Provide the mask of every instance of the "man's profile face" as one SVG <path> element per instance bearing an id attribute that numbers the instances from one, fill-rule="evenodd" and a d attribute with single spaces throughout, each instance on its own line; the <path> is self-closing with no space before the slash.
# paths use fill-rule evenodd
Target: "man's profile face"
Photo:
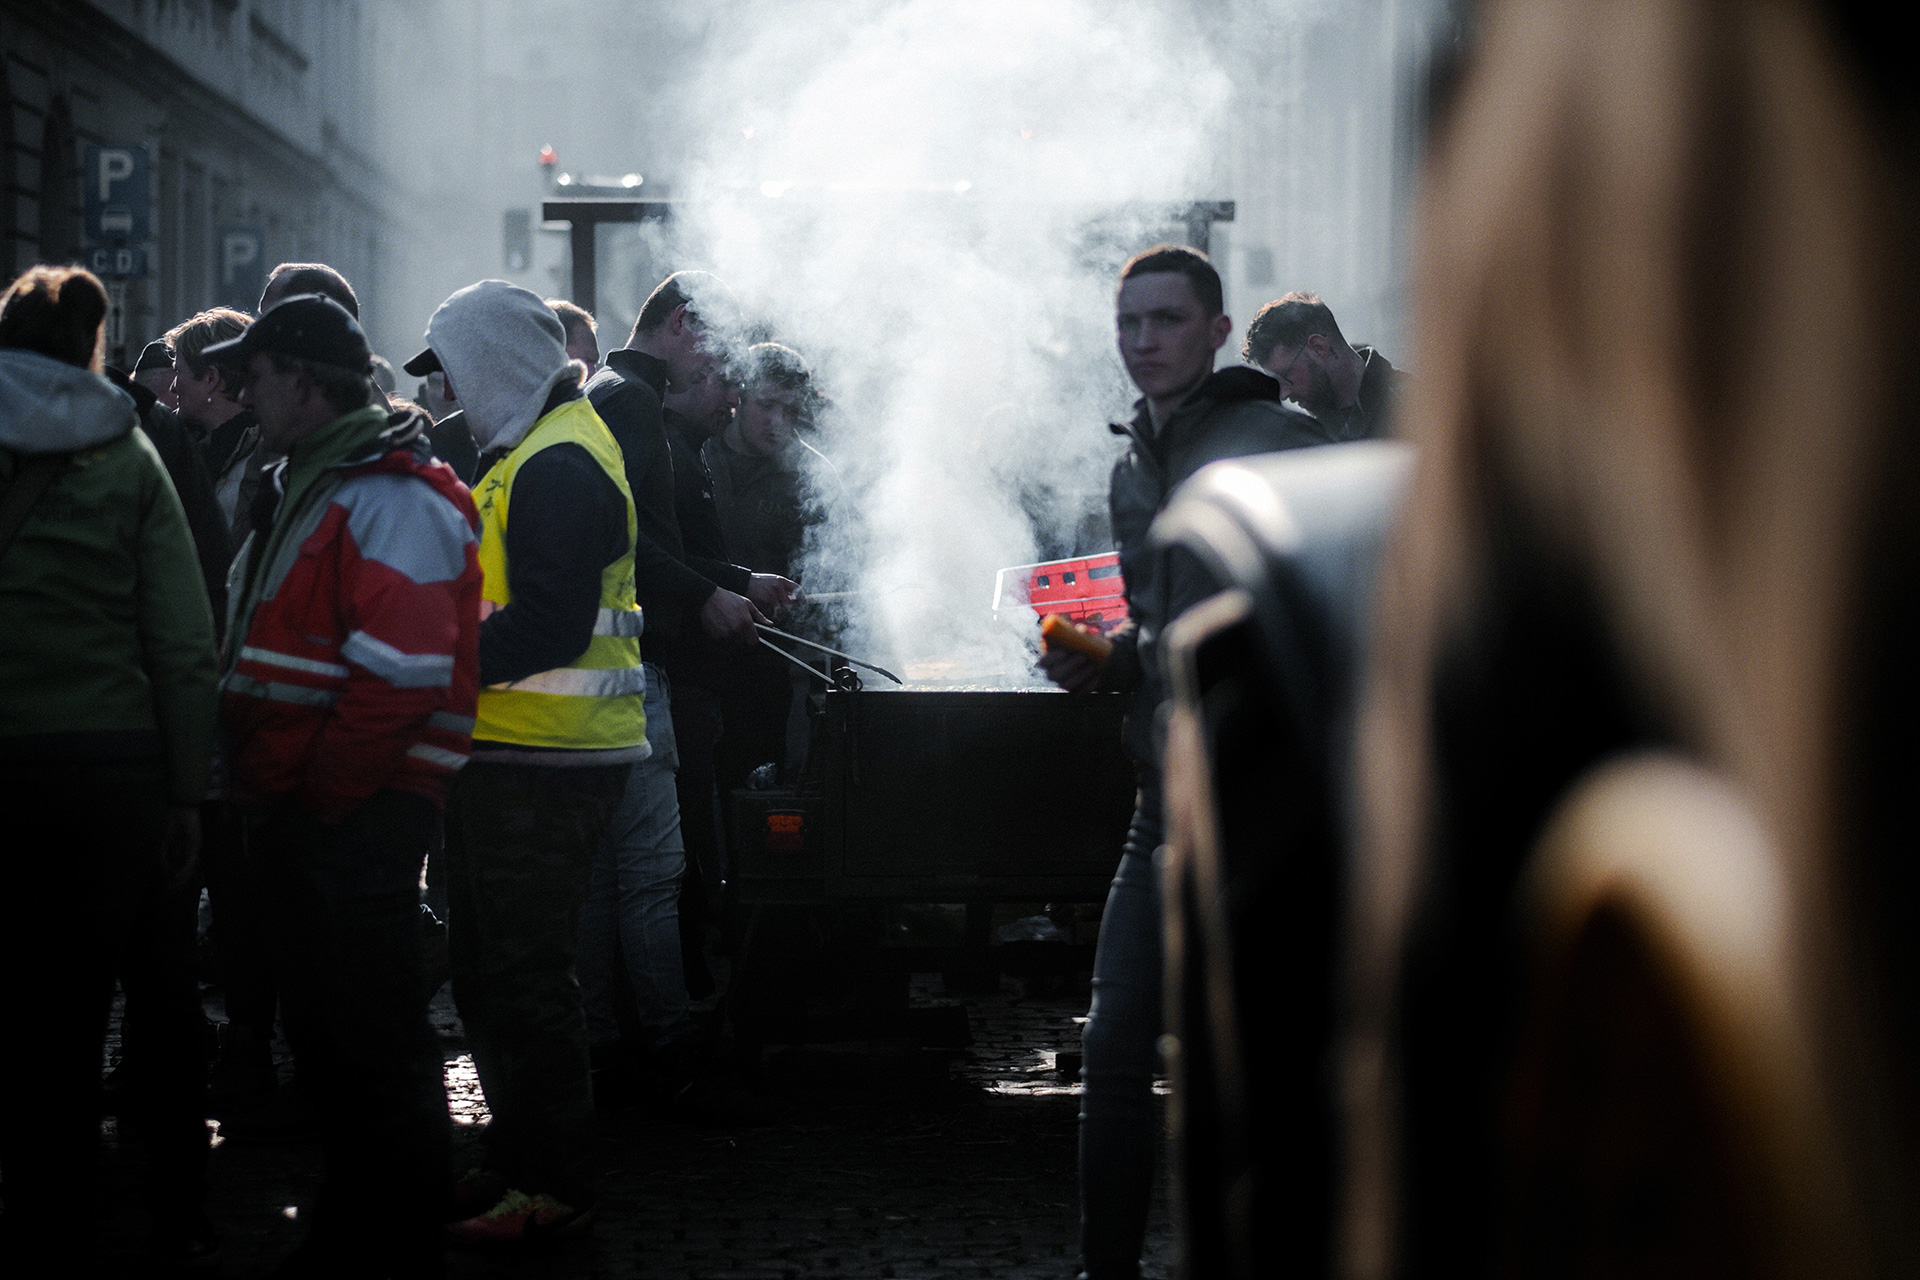
<path id="1" fill-rule="evenodd" d="M 591 370 L 596 368 L 599 362 L 599 353 L 596 333 L 585 324 L 576 324 L 566 330 L 565 350 L 569 359 L 579 360 Z"/>
<path id="2" fill-rule="evenodd" d="M 804 411 L 801 392 L 764 381 L 750 387 L 742 400 L 739 412 L 739 438 L 749 453 L 762 457 L 776 456 L 789 448 Z"/>
<path id="3" fill-rule="evenodd" d="M 684 390 L 670 390 L 663 399 L 664 406 L 689 421 L 700 434 L 718 434 L 728 425 L 739 402 L 737 390 L 726 378 L 724 365 L 717 359 L 703 354 L 694 366 Z"/>
<path id="4" fill-rule="evenodd" d="M 195 375 L 183 357 L 176 356 L 172 386 L 177 410 L 190 424 L 208 429 L 217 426 L 215 406 L 221 391 L 219 375 L 210 364 L 203 374 Z"/>
<path id="5" fill-rule="evenodd" d="M 248 361 L 245 387 L 240 391 L 240 403 L 253 411 L 258 421 L 261 439 L 268 449 L 277 452 L 285 452 L 296 436 L 303 420 L 300 412 L 304 406 L 303 375 L 296 369 L 280 373 L 266 354 L 257 352 Z"/>
<path id="6" fill-rule="evenodd" d="M 1320 415 L 1340 408 L 1327 364 L 1331 349 L 1321 335 L 1312 335 L 1297 347 L 1275 346 L 1261 366 L 1279 381 L 1281 398 L 1291 400 Z"/>
<path id="7" fill-rule="evenodd" d="M 1225 315 L 1210 313 L 1197 294 L 1191 280 L 1182 272 L 1142 273 L 1122 282 L 1118 295 L 1116 320 L 1119 353 L 1133 382 L 1149 400 L 1166 398 L 1191 388 L 1212 370 L 1216 353 L 1230 332 L 1231 322 Z"/>

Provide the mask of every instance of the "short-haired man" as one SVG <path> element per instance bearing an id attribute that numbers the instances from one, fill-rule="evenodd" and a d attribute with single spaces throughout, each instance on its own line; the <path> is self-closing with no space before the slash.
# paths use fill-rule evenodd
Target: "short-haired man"
<path id="1" fill-rule="evenodd" d="M 632 559 L 635 519 L 619 446 L 585 396 L 565 351 L 562 323 L 537 295 L 504 281 L 488 280 L 457 291 L 431 316 L 427 349 L 404 366 L 415 377 L 439 369 L 462 403 L 482 460 L 476 499 L 481 521 L 480 690 L 472 761 L 451 790 L 447 839 L 450 951 L 454 995 L 490 1109 L 485 1177 L 464 1179 L 457 1194 L 471 1215 L 451 1230 L 471 1243 L 532 1243 L 585 1228 L 598 1194 L 587 1029 L 573 967 L 590 868 L 624 794 L 633 765 L 649 754 Z"/>
<path id="2" fill-rule="evenodd" d="M 597 323 L 591 313 L 573 302 L 557 298 L 548 298 L 545 303 L 561 319 L 566 335 L 565 347 L 569 358 L 580 361 L 588 371 L 588 377 L 598 367 L 600 357 L 597 339 Z"/>
<path id="3" fill-rule="evenodd" d="M 310 295 L 285 300 L 240 336 L 208 353 L 245 368 L 244 399 L 258 417 L 263 443 L 286 456 L 269 478 L 271 496 L 238 559 L 222 690 L 234 798 L 258 809 L 286 1025 L 321 1116 L 326 1175 L 308 1237 L 287 1274 L 439 1274 L 450 1145 L 440 1053 L 424 1009 L 418 881 L 450 782 L 468 757 L 476 696 L 481 579 L 474 507 L 463 485 L 425 450 L 424 419 L 372 403 L 366 339 L 353 319 L 332 300 Z"/>
<path id="4" fill-rule="evenodd" d="M 230 361 L 209 359 L 205 350 L 238 337 L 252 321 L 247 315 L 229 308 L 216 308 L 199 313 L 176 326 L 164 337 L 175 358 L 174 391 L 177 411 L 200 444 L 217 500 L 236 548 L 243 539 L 243 513 L 249 509 L 258 484 L 258 469 L 252 464 L 260 438 L 254 414 L 239 403 L 238 371 Z"/>
<path id="5" fill-rule="evenodd" d="M 1404 377 L 1370 345 L 1349 345 L 1328 306 L 1313 292 L 1292 292 L 1264 306 L 1249 327 L 1241 352 L 1244 360 L 1271 373 L 1280 383 L 1282 397 L 1302 406 L 1325 422 L 1339 440 L 1382 437 L 1387 434 L 1392 407 Z"/>
<path id="6" fill-rule="evenodd" d="M 357 296 L 350 283 L 339 271 L 325 264 L 284 262 L 276 266 L 268 276 L 257 309 L 257 314 L 263 314 L 289 297 L 314 294 L 330 298 L 341 306 L 357 321 L 360 315 Z"/>
<path id="7" fill-rule="evenodd" d="M 1160 895 L 1152 857 L 1164 833 L 1156 714 L 1167 693 L 1159 651 L 1163 629 L 1212 589 L 1192 569 L 1148 553 L 1147 528 L 1177 486 L 1209 461 L 1330 442 L 1322 423 L 1281 403 L 1275 379 L 1245 365 L 1214 372 L 1215 357 L 1232 331 L 1218 274 L 1203 253 L 1163 244 L 1131 258 L 1122 270 L 1116 308 L 1119 353 L 1141 396 L 1131 422 L 1113 429 L 1128 436 L 1128 447 L 1111 476 L 1112 531 L 1121 557 L 1129 615 L 1104 666 L 1065 650 L 1048 650 L 1040 664 L 1053 680 L 1076 692 L 1098 688 L 1132 693 L 1125 738 L 1140 779 L 1137 807 L 1102 920 L 1094 973 L 1094 998 L 1084 1033 L 1081 1169 L 1083 1262 L 1088 1279 L 1138 1275 L 1154 1162 L 1153 1080 L 1161 1005 Z"/>
<path id="8" fill-rule="evenodd" d="M 702 458 L 712 475 L 714 503 L 730 558 L 755 571 L 796 577 L 806 530 L 823 518 L 824 500 L 837 495 L 842 485 L 835 465 L 800 433 L 811 434 L 820 402 L 810 367 L 798 351 L 770 341 L 749 347 L 743 362 L 738 407 L 720 433 L 702 445 Z M 722 795 L 741 783 L 749 771 L 770 761 L 785 766 L 794 682 L 806 679 L 780 656 L 758 646 L 742 656 L 740 677 L 721 690 L 725 733 L 716 751 L 716 779 Z"/>

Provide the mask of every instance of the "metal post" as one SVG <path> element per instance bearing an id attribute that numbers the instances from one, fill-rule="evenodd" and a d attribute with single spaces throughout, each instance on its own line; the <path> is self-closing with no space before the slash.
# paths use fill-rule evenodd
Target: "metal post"
<path id="1" fill-rule="evenodd" d="M 572 301 L 590 313 L 596 313 L 596 241 L 597 221 L 589 218 L 575 218 L 570 225 L 571 266 L 572 276 Z"/>
<path id="2" fill-rule="evenodd" d="M 107 282 L 110 304 L 107 320 L 106 346 L 114 362 L 123 367 L 131 367 L 126 358 L 126 305 L 127 285 L 124 279 L 114 279 Z"/>

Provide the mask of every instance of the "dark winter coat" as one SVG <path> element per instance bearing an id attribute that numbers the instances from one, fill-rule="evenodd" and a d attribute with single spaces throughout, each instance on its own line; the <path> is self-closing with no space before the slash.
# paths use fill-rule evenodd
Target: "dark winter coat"
<path id="1" fill-rule="evenodd" d="M 635 595 L 647 621 L 641 649 L 646 660 L 674 667 L 682 638 L 699 631 L 698 613 L 717 585 L 744 594 L 747 572 L 725 562 L 724 554 L 709 556 L 697 553 L 682 534 L 675 459 L 669 440 L 661 401 L 667 378 L 666 366 L 658 358 L 630 349 L 612 351 L 586 387 L 587 396 L 621 448 L 636 514 Z"/>
<path id="2" fill-rule="evenodd" d="M 173 804 L 197 805 L 207 794 L 214 736 L 216 663 L 213 625 L 185 515 L 162 463 L 137 421 L 133 402 L 96 374 L 29 351 L 0 350 L 0 488 L 27 458 L 56 454 L 66 458 L 57 478 L 36 502 L 0 566 L 0 761 L 96 760 L 164 760 Z"/>
<path id="3" fill-rule="evenodd" d="M 1111 531 L 1121 558 L 1130 618 L 1114 637 L 1116 647 L 1103 675 L 1102 688 L 1133 692 L 1126 733 L 1128 749 L 1141 764 L 1158 766 L 1155 714 L 1167 691 L 1159 647 L 1164 627 L 1216 588 L 1192 562 L 1147 550 L 1147 530 L 1178 485 L 1206 464 L 1217 460 L 1335 442 L 1328 425 L 1280 400 L 1277 380 L 1255 368 L 1238 366 L 1212 373 L 1155 434 L 1145 401 L 1139 402 L 1134 420 L 1110 428 L 1129 439 L 1129 447 L 1113 468 L 1110 486 Z"/>

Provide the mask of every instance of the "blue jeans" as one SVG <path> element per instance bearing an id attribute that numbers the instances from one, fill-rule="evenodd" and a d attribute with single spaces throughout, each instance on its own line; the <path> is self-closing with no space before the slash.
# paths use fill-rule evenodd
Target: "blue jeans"
<path id="1" fill-rule="evenodd" d="M 614 823 L 596 851 L 581 926 L 578 967 L 591 1044 L 605 1044 L 620 1037 L 614 1014 L 618 958 L 623 958 L 647 1046 L 656 1047 L 673 1038 L 690 1020 L 678 918 L 680 884 L 686 865 L 675 782 L 678 760 L 667 677 L 657 665 L 648 663 L 645 710 L 650 757 L 634 766 Z"/>
<path id="2" fill-rule="evenodd" d="M 1161 1001 L 1163 936 L 1159 874 L 1154 853 L 1163 840 L 1162 795 L 1158 777 L 1144 771 L 1136 810 L 1103 914 L 1095 959 L 1092 1002 L 1083 1035 L 1083 1094 L 1080 1135 L 1081 1229 L 1083 1263 L 1089 1280 L 1137 1276 L 1151 1194 L 1157 1121 L 1153 1092 L 1163 1014 Z"/>

